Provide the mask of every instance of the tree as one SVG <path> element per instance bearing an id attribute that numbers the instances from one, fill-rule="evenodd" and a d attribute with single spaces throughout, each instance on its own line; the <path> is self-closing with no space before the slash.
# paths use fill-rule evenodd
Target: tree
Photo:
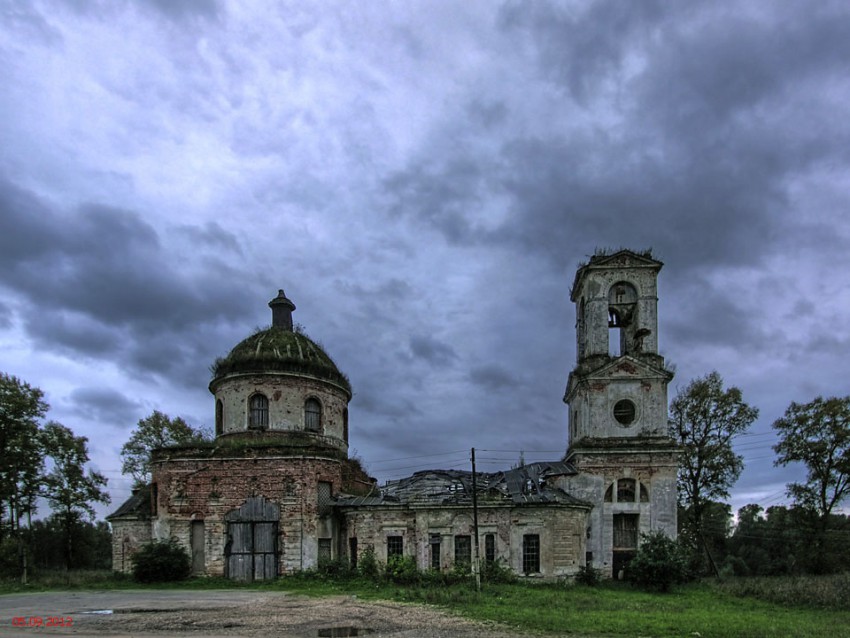
<path id="1" fill-rule="evenodd" d="M 72 533 L 75 524 L 85 517 L 93 520 L 95 513 L 92 503 L 96 502 L 109 503 L 110 497 L 102 488 L 106 486 L 107 480 L 103 475 L 90 469 L 86 474 L 84 467 L 89 460 L 86 437 L 74 435 L 70 429 L 56 422 L 51 422 L 43 429 L 41 436 L 45 451 L 53 460 L 53 468 L 44 478 L 42 492 L 61 521 L 64 533 L 64 558 L 66 568 L 70 568 L 73 554 Z"/>
<path id="2" fill-rule="evenodd" d="M 150 464 L 152 451 L 159 448 L 200 441 L 205 438 L 203 432 L 194 429 L 179 417 L 173 419 L 161 412 L 155 410 L 150 416 L 140 420 L 130 438 L 122 447 L 121 454 L 123 460 L 122 467 L 122 474 L 130 474 L 133 478 L 136 486 L 147 485 L 151 480 Z"/>
<path id="3" fill-rule="evenodd" d="M 841 398 L 817 398 L 806 404 L 791 403 L 782 418 L 776 420 L 773 425 L 781 440 L 773 449 L 779 455 L 774 465 L 783 466 L 796 462 L 802 462 L 807 468 L 806 483 L 791 482 L 787 485 L 788 493 L 799 506 L 813 512 L 818 520 L 817 544 L 822 561 L 819 567 L 821 571 L 827 567 L 824 555 L 825 538 L 830 516 L 835 508 L 850 495 L 850 396 Z"/>
<path id="4" fill-rule="evenodd" d="M 39 420 L 44 417 L 49 406 L 44 400 L 42 391 L 6 373 L 0 373 L 0 459 L 0 514 L 8 520 L 8 527 L 16 536 L 20 527 L 20 521 L 23 516 L 31 517 L 35 507 L 43 465 L 39 436 Z M 0 541 L 3 535 L 3 525 L 0 519 Z"/>
<path id="5" fill-rule="evenodd" d="M 743 468 L 743 458 L 735 454 L 732 448 L 733 439 L 747 430 L 758 415 L 758 410 L 743 402 L 741 391 L 735 387 L 724 390 L 722 377 L 715 370 L 704 377 L 695 379 L 677 394 L 670 407 L 671 434 L 682 446 L 678 477 L 679 498 L 682 505 L 687 508 L 688 516 L 685 527 L 693 536 L 695 542 L 702 543 L 704 520 L 710 502 L 728 498 L 730 488 L 738 478 Z"/>

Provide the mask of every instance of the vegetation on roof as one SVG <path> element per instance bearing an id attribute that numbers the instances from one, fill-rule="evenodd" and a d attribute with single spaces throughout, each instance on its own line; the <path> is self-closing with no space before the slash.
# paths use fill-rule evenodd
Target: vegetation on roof
<path id="1" fill-rule="evenodd" d="M 577 271 L 589 265 L 605 259 L 621 252 L 628 252 L 640 257 L 648 259 L 655 259 L 653 255 L 653 250 L 651 247 L 643 250 L 634 250 L 622 246 L 617 248 L 609 247 L 595 247 L 593 255 L 578 263 Z"/>
<path id="2" fill-rule="evenodd" d="M 234 347 L 227 356 L 217 358 L 211 367 L 213 381 L 229 374 L 277 371 L 308 375 L 335 383 L 351 394 L 351 386 L 348 377 L 340 371 L 332 359 L 319 344 L 308 337 L 301 329 L 294 331 L 274 326 L 259 329 Z"/>

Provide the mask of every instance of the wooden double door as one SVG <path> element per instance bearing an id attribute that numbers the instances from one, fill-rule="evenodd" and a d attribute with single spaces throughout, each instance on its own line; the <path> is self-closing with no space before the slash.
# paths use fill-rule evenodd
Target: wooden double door
<path id="1" fill-rule="evenodd" d="M 261 497 L 251 497 L 240 509 L 230 511 L 225 517 L 227 525 L 227 541 L 225 547 L 226 574 L 229 579 L 247 582 L 274 579 L 278 574 L 278 560 L 279 554 L 278 541 L 279 507 Z"/>

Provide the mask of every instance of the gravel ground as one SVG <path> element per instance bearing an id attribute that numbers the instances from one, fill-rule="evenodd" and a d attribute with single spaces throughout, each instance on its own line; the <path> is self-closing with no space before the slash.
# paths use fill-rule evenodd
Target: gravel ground
<path id="1" fill-rule="evenodd" d="M 200 638 L 247 636 L 287 636 L 305 638 L 352 636 L 446 638 L 504 638 L 526 636 L 498 625 L 469 621 L 427 606 L 386 602 L 368 602 L 349 596 L 315 598 L 276 593 L 221 591 L 118 591 L 114 592 L 56 592 L 0 596 L 0 636 L 33 636 L 37 635 L 70 636 L 160 637 L 180 634 Z M 12 620 L 19 617 L 31 618 L 70 617 L 73 625 L 56 627 L 14 627 Z"/>

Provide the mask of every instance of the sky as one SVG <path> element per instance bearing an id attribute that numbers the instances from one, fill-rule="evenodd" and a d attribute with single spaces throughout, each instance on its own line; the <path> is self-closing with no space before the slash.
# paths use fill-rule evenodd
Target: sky
<path id="1" fill-rule="evenodd" d="M 599 249 L 649 249 L 665 264 L 659 276 L 659 350 L 677 370 L 668 396 L 715 369 L 761 415 L 736 446 L 746 466 L 731 495 L 733 510 L 753 501 L 766 506 L 788 503 L 784 484 L 803 477 L 802 467 L 774 468 L 772 424 L 792 402 L 848 394 L 850 225 L 850 9 L 846 2 L 470 1 L 281 2 L 197 0 L 77 0 L 62 2 L 0 0 L 0 369 L 44 390 L 52 418 L 89 438 L 91 466 L 108 476 L 113 510 L 130 495 L 130 480 L 120 474 L 120 449 L 138 420 L 157 409 L 201 428 L 213 425 L 214 401 L 208 390 L 211 363 L 272 317 L 267 304 L 281 287 L 297 306 L 294 317 L 352 380 L 351 448 L 381 482 L 430 468 L 469 468 L 469 448 L 477 448 L 480 470 L 495 471 L 525 461 L 561 459 L 567 445 L 566 380 L 575 363 L 575 309 L 568 296 L 577 266 Z"/>

